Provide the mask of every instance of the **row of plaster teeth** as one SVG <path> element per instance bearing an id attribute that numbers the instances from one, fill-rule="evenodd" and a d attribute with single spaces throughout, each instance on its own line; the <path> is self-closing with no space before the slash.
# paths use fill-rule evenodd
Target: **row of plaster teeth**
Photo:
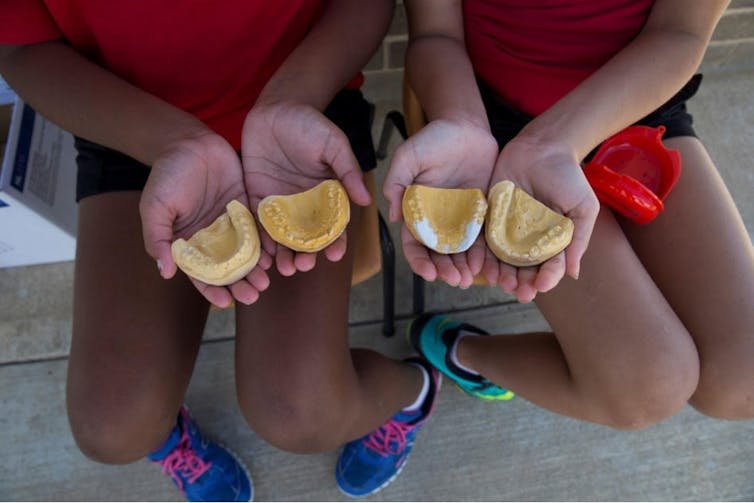
<path id="1" fill-rule="evenodd" d="M 217 262 L 201 251 L 189 243 L 187 247 L 181 254 L 186 258 L 191 257 L 191 261 L 190 264 L 199 264 L 204 268 L 208 268 L 214 271 L 223 271 L 228 269 L 232 260 L 228 260 L 221 262 Z"/>
<path id="2" fill-rule="evenodd" d="M 211 261 L 209 257 L 194 246 L 187 242 L 186 245 L 181 254 L 185 259 L 190 258 L 187 264 L 192 270 L 196 268 L 193 266 L 199 265 L 204 269 L 208 268 L 214 271 L 218 268 L 215 262 Z"/>
<path id="3" fill-rule="evenodd" d="M 562 233 L 563 229 L 559 224 L 553 227 L 544 235 L 537 241 L 536 245 L 540 247 L 545 247 L 553 241 L 560 240 L 562 239 Z"/>
<path id="4" fill-rule="evenodd" d="M 332 209 L 338 208 L 339 209 L 342 205 L 342 200 L 341 193 L 338 187 L 333 185 L 328 188 L 327 195 L 328 203 L 328 207 Z"/>
<path id="5" fill-rule="evenodd" d="M 510 185 L 498 187 L 494 197 L 495 207 L 489 218 L 499 223 L 498 227 L 487 227 L 488 242 L 495 244 L 498 256 L 501 260 L 522 266 L 541 263 L 554 255 L 556 251 L 561 251 L 570 242 L 572 231 L 572 222 L 567 218 L 552 211 L 517 187 Z M 525 243 L 532 243 L 533 240 L 537 240 L 526 249 Z M 522 245 L 513 250 L 515 243 Z M 554 214 L 560 218 L 553 218 Z"/>
<path id="6" fill-rule="evenodd" d="M 299 236 L 289 232 L 285 234 L 286 239 L 291 243 L 296 243 L 303 246 L 312 241 L 319 239 L 322 234 L 316 236 L 312 238 L 305 239 Z"/>
<path id="7" fill-rule="evenodd" d="M 282 208 L 280 206 L 277 202 L 272 202 L 266 206 L 264 210 L 267 217 L 277 226 L 281 227 L 285 225 L 286 219 L 282 212 Z"/>
<path id="8" fill-rule="evenodd" d="M 482 225 L 486 217 L 487 212 L 488 208 L 488 203 L 483 200 L 477 200 L 475 203 L 475 215 L 474 220 L 480 225 Z"/>
<path id="9" fill-rule="evenodd" d="M 415 222 L 412 227 L 421 242 L 430 248 L 442 253 L 457 253 L 467 250 L 475 240 L 481 230 L 487 210 L 487 201 L 478 199 L 474 203 L 473 215 L 460 238 L 454 239 L 448 243 L 449 239 L 441 239 L 443 233 L 438 229 L 434 228 L 430 223 L 421 200 L 414 197 L 410 197 L 405 200 L 406 214 L 403 219 Z M 441 245 L 441 241 L 447 241 Z"/>
<path id="10" fill-rule="evenodd" d="M 505 252 L 512 258 L 520 260 L 526 260 L 539 255 L 539 251 L 535 254 L 530 254 L 531 250 L 528 252 L 520 253 L 510 248 L 505 248 Z"/>
<path id="11" fill-rule="evenodd" d="M 412 198 L 407 201 L 407 205 L 409 209 L 410 213 L 409 218 L 417 222 L 417 226 L 420 221 L 427 219 L 426 218 L 422 206 L 416 199 Z M 428 222 L 423 225 L 429 226 Z M 405 215 L 404 218 L 405 221 Z"/>
<path id="12" fill-rule="evenodd" d="M 244 206 L 240 209 L 235 205 L 228 205 L 228 214 L 232 227 L 235 229 L 237 241 L 237 250 L 242 251 L 247 250 L 252 247 L 253 237 L 257 236 L 256 224 L 253 219 L 253 215 L 248 218 L 241 218 L 247 210 Z"/>
<path id="13" fill-rule="evenodd" d="M 251 225 L 244 221 L 239 221 L 236 214 L 229 213 L 228 216 L 230 220 L 231 226 L 235 231 L 236 243 L 236 249 L 231 258 L 225 261 L 221 262 L 216 261 L 193 245 L 187 242 L 187 246 L 184 254 L 193 258 L 193 262 L 198 263 L 205 268 L 209 268 L 214 273 L 226 270 L 230 268 L 233 257 L 240 253 L 247 251 L 251 248 Z"/>
<path id="14" fill-rule="evenodd" d="M 180 239 L 173 243 L 171 250 L 180 268 L 190 276 L 212 284 L 228 284 L 222 281 L 236 281 L 235 276 L 229 277 L 232 273 L 240 274 L 251 268 L 258 258 L 259 250 L 256 225 L 253 218 L 243 204 L 237 201 L 231 201 L 226 207 L 226 212 L 207 227 L 199 231 L 189 240 Z M 232 240 L 233 251 L 225 260 L 219 261 L 211 254 L 204 251 L 204 243 L 214 240 Z"/>

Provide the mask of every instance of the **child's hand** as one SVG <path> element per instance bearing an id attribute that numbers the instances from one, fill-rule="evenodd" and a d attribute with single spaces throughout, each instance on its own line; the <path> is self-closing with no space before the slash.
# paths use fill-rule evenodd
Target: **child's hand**
<path id="1" fill-rule="evenodd" d="M 407 186 L 415 184 L 446 188 L 479 188 L 485 195 L 497 154 L 497 144 L 488 130 L 467 122 L 435 120 L 398 147 L 393 157 L 391 167 L 384 183 L 383 191 L 389 203 L 390 221 L 398 221 L 402 216 L 402 197 Z M 429 282 L 438 278 L 451 285 L 466 288 L 472 284 L 474 276 L 489 265 L 496 266 L 497 259 L 487 250 L 482 233 L 467 252 L 448 255 L 440 254 L 430 250 L 414 239 L 404 224 L 402 231 L 402 239 L 404 254 L 413 271 Z"/>
<path id="2" fill-rule="evenodd" d="M 158 263 L 161 275 L 168 280 L 177 270 L 170 251 L 171 242 L 180 237 L 187 239 L 197 231 L 209 225 L 225 211 L 226 204 L 230 201 L 236 199 L 248 206 L 248 201 L 243 185 L 241 163 L 234 149 L 220 136 L 209 132 L 203 135 L 172 143 L 154 163 L 140 201 L 140 209 L 146 250 Z M 192 282 L 207 300 L 221 308 L 231 304 L 233 298 L 244 304 L 251 304 L 257 300 L 260 292 L 267 288 L 269 280 L 265 271 L 271 264 L 271 257 L 263 251 L 260 256 L 259 263 L 244 279 L 226 287 L 212 286 L 191 278 Z"/>
<path id="3" fill-rule="evenodd" d="M 365 207 L 370 203 L 371 197 L 363 181 L 363 174 L 344 133 L 315 108 L 302 104 L 284 102 L 255 106 L 248 114 L 244 125 L 242 144 L 243 172 L 246 190 L 250 200 L 252 211 L 255 212 L 260 200 L 269 195 L 288 195 L 310 189 L 325 179 L 339 178 L 354 203 Z M 316 265 L 316 254 L 297 252 L 275 243 L 260 226 L 260 237 L 263 247 L 275 258 L 278 271 L 285 276 L 293 275 L 297 271 L 309 271 Z M 338 261 L 345 255 L 347 245 L 345 232 L 336 241 L 323 250 L 325 255 L 330 261 Z"/>
<path id="4" fill-rule="evenodd" d="M 516 268 L 499 262 L 496 282 L 505 290 L 515 294 L 520 302 L 527 302 L 533 300 L 537 292 L 545 292 L 555 287 L 566 273 L 573 278 L 578 278 L 581 259 L 586 250 L 600 208 L 598 200 L 583 174 L 582 169 L 574 153 L 565 144 L 535 142 L 520 136 L 507 144 L 501 152 L 496 163 L 490 186 L 504 179 L 512 180 L 516 185 L 549 207 L 571 218 L 574 223 L 574 233 L 571 243 L 564 251 L 537 267 Z M 494 268 L 486 271 L 488 281 L 494 284 Z"/>

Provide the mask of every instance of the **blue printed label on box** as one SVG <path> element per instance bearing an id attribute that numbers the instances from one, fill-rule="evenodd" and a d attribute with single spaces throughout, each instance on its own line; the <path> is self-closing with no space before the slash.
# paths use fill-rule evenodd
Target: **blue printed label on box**
<path id="1" fill-rule="evenodd" d="M 30 107 L 24 104 L 21 121 L 15 159 L 12 166 L 11 179 L 10 184 L 20 192 L 23 192 L 25 183 L 33 133 L 36 112 Z"/>

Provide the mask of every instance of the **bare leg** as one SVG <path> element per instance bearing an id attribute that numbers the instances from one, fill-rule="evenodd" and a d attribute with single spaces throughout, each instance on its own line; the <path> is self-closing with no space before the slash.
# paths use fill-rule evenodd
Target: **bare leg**
<path id="1" fill-rule="evenodd" d="M 474 337 L 461 340 L 458 354 L 461 361 L 496 383 L 547 409 L 573 417 L 627 429 L 641 427 L 668 416 L 683 406 L 696 388 L 698 365 L 696 351 L 687 331 L 639 261 L 612 214 L 603 208 L 598 219 L 578 282 L 567 278 L 552 292 L 537 297 L 537 304 L 557 334 L 534 334 L 498 337 Z"/>
<path id="2" fill-rule="evenodd" d="M 349 350 L 347 322 L 353 243 L 359 212 L 354 208 L 349 229 L 349 252 L 340 262 L 332 263 L 319 255 L 317 266 L 311 271 L 288 278 L 272 273 L 270 286 L 255 305 L 237 307 L 237 334 L 236 369 L 239 403 L 248 422 L 257 433 L 271 443 L 283 449 L 296 452 L 312 452 L 332 449 L 377 428 L 400 409 L 413 402 L 421 387 L 421 374 L 416 368 L 365 349 Z"/>
<path id="3" fill-rule="evenodd" d="M 137 460 L 161 445 L 173 426 L 191 375 L 208 310 L 207 304 L 182 273 L 168 282 L 158 275 L 155 263 L 144 251 L 138 210 L 139 192 L 113 192 L 85 198 L 80 203 L 74 294 L 74 316 L 73 337 L 68 370 L 67 403 L 72 432 L 83 453 L 96 460 L 111 463 L 124 463 Z"/>
<path id="4" fill-rule="evenodd" d="M 703 413 L 722 418 L 737 419 L 754 417 L 754 276 L 754 250 L 741 218 L 731 197 L 701 142 L 693 138 L 675 138 L 667 141 L 668 146 L 682 152 L 683 172 L 678 185 L 669 196 L 665 212 L 655 223 L 645 229 L 626 225 L 626 232 L 642 261 L 692 336 L 700 354 L 701 370 L 699 385 L 690 402 Z"/>
<path id="5" fill-rule="evenodd" d="M 754 416 L 751 383 L 754 376 L 754 311 L 750 308 L 754 289 L 754 260 L 751 243 L 731 199 L 700 142 L 690 137 L 670 140 L 669 145 L 682 151 L 684 174 L 668 200 L 666 212 L 648 227 L 625 224 L 625 236 L 606 210 L 600 216 L 578 283 L 567 279 L 554 292 L 538 296 L 538 304 L 556 333 L 486 338 L 466 338 L 459 344 L 458 359 L 497 383 L 546 408 L 570 416 L 626 428 L 644 426 L 673 413 L 689 398 L 698 409 L 712 415 L 731 418 L 750 418 Z"/>

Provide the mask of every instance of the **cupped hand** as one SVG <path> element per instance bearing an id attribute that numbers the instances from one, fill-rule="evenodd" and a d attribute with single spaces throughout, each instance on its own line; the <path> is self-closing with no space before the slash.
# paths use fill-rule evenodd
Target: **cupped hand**
<path id="1" fill-rule="evenodd" d="M 167 279 L 173 277 L 177 269 L 170 250 L 171 243 L 178 238 L 187 239 L 197 231 L 208 226 L 223 213 L 228 202 L 235 199 L 248 206 L 248 201 L 244 187 L 240 160 L 231 146 L 221 136 L 209 132 L 172 143 L 153 164 L 149 177 L 141 197 L 139 206 L 146 250 L 157 262 L 161 275 Z M 191 278 L 192 282 L 207 300 L 220 307 L 227 307 L 235 299 L 245 304 L 251 304 L 257 300 L 261 291 L 267 288 L 269 281 L 266 270 L 271 264 L 271 257 L 263 251 L 258 264 L 246 277 L 227 287 L 213 286 Z"/>
<path id="2" fill-rule="evenodd" d="M 338 178 L 345 188 L 351 201 L 362 206 L 367 206 L 371 201 L 371 197 L 364 183 L 362 172 L 345 134 L 319 111 L 311 106 L 288 102 L 256 105 L 247 115 L 243 130 L 242 144 L 243 176 L 252 211 L 256 212 L 260 200 L 269 195 L 289 195 L 307 190 L 327 179 Z M 276 243 L 260 227 L 260 236 L 264 247 L 275 259 L 278 271 L 285 276 L 293 275 L 297 271 L 311 270 L 316 265 L 316 254 L 297 252 Z M 323 250 L 327 260 L 338 261 L 345 255 L 347 243 L 345 231 L 336 241 Z"/>
<path id="3" fill-rule="evenodd" d="M 402 219 L 402 197 L 407 186 L 417 184 L 441 188 L 479 188 L 485 195 L 498 151 L 497 144 L 488 129 L 465 121 L 434 120 L 398 147 L 393 156 L 391 166 L 384 183 L 383 192 L 389 204 L 389 219 L 394 222 Z M 440 254 L 427 248 L 413 237 L 404 223 L 401 236 L 404 254 L 412 270 L 427 281 L 441 280 L 451 285 L 466 288 L 472 284 L 474 276 L 482 270 L 496 265 L 496 258 L 487 250 L 482 233 L 466 252 L 449 255 Z"/>
<path id="4" fill-rule="evenodd" d="M 553 289 L 566 274 L 577 280 L 579 273 L 581 260 L 587 248 L 600 206 L 595 194 L 586 179 L 575 153 L 565 145 L 554 142 L 546 143 L 520 136 L 507 144 L 499 154 L 489 187 L 502 180 L 508 179 L 529 194 L 552 209 L 570 218 L 574 224 L 573 240 L 564 251 L 536 267 L 517 268 L 500 262 L 496 271 L 493 267 L 486 271 L 488 281 L 499 284 L 503 289 L 516 295 L 519 301 L 526 302 L 533 300 L 537 292 L 545 292 Z M 497 272 L 497 281 L 493 280 Z"/>

